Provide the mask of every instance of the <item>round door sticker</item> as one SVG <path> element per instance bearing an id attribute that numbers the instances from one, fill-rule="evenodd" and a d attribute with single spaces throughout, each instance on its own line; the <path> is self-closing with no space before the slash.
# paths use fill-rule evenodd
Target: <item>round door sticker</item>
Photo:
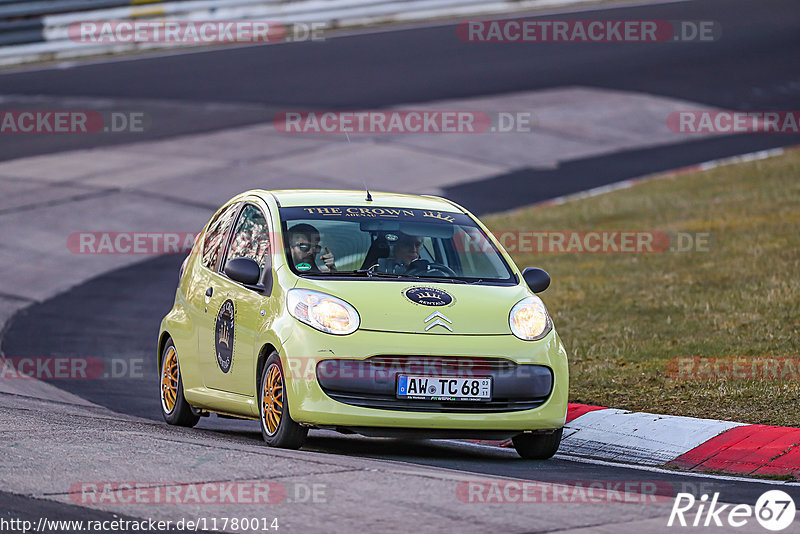
<path id="1" fill-rule="evenodd" d="M 221 307 L 216 320 L 215 331 L 215 344 L 216 356 L 218 364 L 223 373 L 227 373 L 231 366 L 235 324 L 234 305 L 231 299 L 225 301 Z"/>
<path id="2" fill-rule="evenodd" d="M 404 291 L 404 295 L 411 301 L 417 304 L 428 306 L 447 306 L 453 302 L 453 298 L 450 294 L 443 290 L 429 287 L 413 287 Z"/>

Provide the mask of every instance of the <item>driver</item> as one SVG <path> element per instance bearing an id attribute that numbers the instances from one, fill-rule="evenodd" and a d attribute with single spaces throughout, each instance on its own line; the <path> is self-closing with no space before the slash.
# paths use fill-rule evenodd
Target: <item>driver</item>
<path id="1" fill-rule="evenodd" d="M 405 273 L 409 268 L 412 262 L 420 258 L 420 251 L 423 245 L 424 238 L 420 236 L 412 236 L 398 231 L 397 239 L 393 244 L 391 256 L 384 258 L 378 259 L 379 270 L 386 273 L 401 274 Z"/>
<path id="2" fill-rule="evenodd" d="M 406 268 L 415 260 L 420 258 L 420 251 L 424 241 L 424 238 L 419 236 L 412 236 L 402 233 L 400 233 L 397 240 L 394 245 L 393 252 L 393 257 L 403 262 Z"/>
<path id="3" fill-rule="evenodd" d="M 297 270 L 301 272 L 322 272 L 317 266 L 315 258 L 322 248 L 319 244 L 320 240 L 320 233 L 313 225 L 302 223 L 293 226 L 288 231 L 289 244 L 293 261 Z M 336 271 L 335 260 L 334 256 L 326 245 L 325 250 L 325 254 L 320 255 L 320 259 L 324 264 L 327 271 L 332 272 Z"/>

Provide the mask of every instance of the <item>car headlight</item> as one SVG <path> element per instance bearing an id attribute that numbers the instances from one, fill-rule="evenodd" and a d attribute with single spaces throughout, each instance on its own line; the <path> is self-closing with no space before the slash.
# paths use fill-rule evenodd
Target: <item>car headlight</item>
<path id="1" fill-rule="evenodd" d="M 532 341 L 541 339 L 547 335 L 552 329 L 552 322 L 546 309 L 544 304 L 538 296 L 530 296 L 517 303 L 511 310 L 509 317 L 509 323 L 512 331 L 515 336 L 523 340 Z"/>
<path id="2" fill-rule="evenodd" d="M 343 300 L 327 294 L 315 291 L 303 289 L 291 289 L 287 294 L 287 307 L 290 314 L 300 321 L 320 331 L 332 334 L 343 335 L 350 334 L 359 328 L 360 318 L 356 310 L 349 304 Z"/>

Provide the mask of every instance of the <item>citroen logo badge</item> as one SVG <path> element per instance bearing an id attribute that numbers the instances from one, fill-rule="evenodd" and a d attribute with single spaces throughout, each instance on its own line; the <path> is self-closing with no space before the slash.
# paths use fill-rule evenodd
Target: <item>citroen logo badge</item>
<path id="1" fill-rule="evenodd" d="M 426 324 L 425 330 L 426 332 L 430 330 L 436 326 L 441 326 L 451 332 L 453 331 L 449 324 L 452 324 L 452 321 L 440 312 L 436 311 L 429 315 L 424 321 Z"/>

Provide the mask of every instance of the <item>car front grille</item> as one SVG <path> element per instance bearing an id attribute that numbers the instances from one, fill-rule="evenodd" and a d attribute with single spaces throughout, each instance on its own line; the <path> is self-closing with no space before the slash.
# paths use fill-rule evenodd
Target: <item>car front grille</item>
<path id="1" fill-rule="evenodd" d="M 521 364 L 502 358 L 407 356 L 377 356 L 363 360 L 332 359 L 319 362 L 317 366 L 317 380 L 323 390 L 330 398 L 349 405 L 377 409 L 422 412 L 455 413 L 499 413 L 534 409 L 544 404 L 552 393 L 553 375 L 549 367 L 541 365 Z M 492 377 L 493 392 L 491 401 L 436 401 L 401 399 L 396 397 L 396 377 L 400 374 L 413 374 L 427 376 Z"/>
<path id="2" fill-rule="evenodd" d="M 455 413 L 495 413 L 526 410 L 540 407 L 548 398 L 522 401 L 503 399 L 498 399 L 486 402 L 446 402 L 415 400 L 402 400 L 390 395 L 359 395 L 331 392 L 325 392 L 333 399 L 346 404 L 357 406 L 377 409 L 422 412 Z"/>

